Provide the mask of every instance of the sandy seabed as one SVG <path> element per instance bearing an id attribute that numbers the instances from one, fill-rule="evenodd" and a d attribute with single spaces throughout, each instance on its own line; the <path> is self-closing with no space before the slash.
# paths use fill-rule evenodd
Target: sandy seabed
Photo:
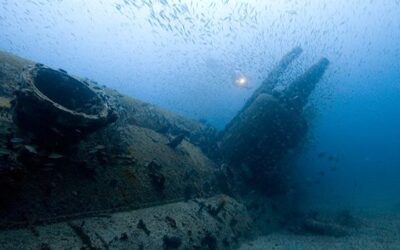
<path id="1" fill-rule="evenodd" d="M 381 215 L 372 218 L 370 217 L 362 219 L 363 223 L 362 227 L 350 233 L 350 236 L 340 237 L 334 237 L 314 235 L 298 235 L 287 232 L 276 232 L 266 236 L 262 236 L 245 243 L 239 248 L 240 250 L 283 249 L 295 250 L 334 249 L 353 249 L 394 250 L 400 249 L 400 215 Z"/>

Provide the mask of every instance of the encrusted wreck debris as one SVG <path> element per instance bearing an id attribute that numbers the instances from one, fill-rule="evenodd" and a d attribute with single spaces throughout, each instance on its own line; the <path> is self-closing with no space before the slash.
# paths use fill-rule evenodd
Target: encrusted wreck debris
<path id="1" fill-rule="evenodd" d="M 81 247 L 93 249 L 125 248 L 134 249 L 171 249 L 178 248 L 209 249 L 230 249 L 256 230 L 246 209 L 246 201 L 237 190 L 247 187 L 263 196 L 273 193 L 280 181 L 274 177 L 280 174 L 277 163 L 282 159 L 289 149 L 297 144 L 306 132 L 306 122 L 302 115 L 302 110 L 310 94 L 328 66 L 328 61 L 324 58 L 292 83 L 283 91 L 278 92 L 274 89 L 280 77 L 292 61 L 300 55 L 302 49 L 296 48 L 285 56 L 243 108 L 222 132 L 204 124 L 179 116 L 146 103 L 127 97 L 87 79 L 71 76 L 62 70 L 55 70 L 9 54 L 0 52 L 0 186 L 0 243 L 10 249 L 19 246 L 40 246 L 44 249 L 61 249 L 60 239 L 51 235 L 55 231 L 69 235 L 63 244 L 73 247 Z M 20 242 L 15 238 L 33 231 L 35 236 Z M 220 194 L 227 193 L 234 198 Z"/>
<path id="2" fill-rule="evenodd" d="M 231 249 L 251 233 L 251 221 L 244 206 L 231 198 L 222 196 L 217 196 L 208 199 L 198 199 L 187 202 L 180 202 L 143 209 L 112 214 L 99 215 L 92 217 L 57 223 L 50 226 L 35 226 L 34 230 L 37 236 L 31 238 L 32 228 L 17 230 L 4 231 L 0 233 L 0 243 L 3 249 L 23 249 L 14 246 L 29 246 L 33 249 L 40 249 L 44 245 L 51 249 L 68 249 L 74 246 L 78 249 Z M 216 219 L 206 209 L 202 209 L 202 203 L 206 206 L 217 206 L 221 199 L 225 200 L 226 204 Z M 18 238 L 18 243 L 9 240 Z"/>

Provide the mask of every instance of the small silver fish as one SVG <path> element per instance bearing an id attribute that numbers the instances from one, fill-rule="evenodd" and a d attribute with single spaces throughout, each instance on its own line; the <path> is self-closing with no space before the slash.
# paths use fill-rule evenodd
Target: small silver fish
<path id="1" fill-rule="evenodd" d="M 38 154 L 38 153 L 35 147 L 29 145 L 25 145 L 24 147 L 29 153 L 34 154 Z"/>
<path id="2" fill-rule="evenodd" d="M 56 153 L 52 153 L 47 157 L 50 159 L 60 159 L 64 157 L 63 155 Z"/>
<path id="3" fill-rule="evenodd" d="M 16 144 L 20 144 L 24 142 L 24 139 L 20 138 L 12 138 L 10 141 L 11 143 Z"/>

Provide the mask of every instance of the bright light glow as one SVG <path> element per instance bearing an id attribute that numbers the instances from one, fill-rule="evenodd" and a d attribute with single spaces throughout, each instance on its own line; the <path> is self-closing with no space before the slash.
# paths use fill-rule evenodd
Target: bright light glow
<path id="1" fill-rule="evenodd" d="M 247 80 L 243 77 L 239 79 L 238 82 L 240 85 L 245 85 L 247 81 L 245 81 Z"/>
<path id="2" fill-rule="evenodd" d="M 246 87 L 248 87 L 248 84 L 249 82 L 247 77 L 240 73 L 237 73 L 235 77 L 234 84 L 235 86 L 243 88 Z"/>

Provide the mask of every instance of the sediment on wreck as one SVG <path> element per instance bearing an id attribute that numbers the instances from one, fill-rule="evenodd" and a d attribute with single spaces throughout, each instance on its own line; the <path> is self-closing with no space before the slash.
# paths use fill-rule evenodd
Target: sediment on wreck
<path id="1" fill-rule="evenodd" d="M 99 216 L 80 219 L 43 226 L 36 226 L 30 229 L 19 229 L 0 232 L 0 244 L 3 249 L 20 249 L 28 246 L 35 249 L 73 249 L 209 249 L 232 249 L 238 246 L 249 234 L 253 230 L 250 218 L 244 206 L 224 195 L 219 195 L 206 199 L 197 199 L 187 202 L 182 202 L 132 211 L 110 214 L 103 214 Z M 32 237 L 32 230 L 37 236 Z"/>
<path id="2" fill-rule="evenodd" d="M 185 247 L 230 249 L 250 233 L 256 233 L 250 218 L 259 218 L 248 214 L 250 203 L 246 207 L 239 203 L 249 201 L 231 191 L 246 187 L 264 194 L 273 194 L 282 183 L 280 178 L 282 171 L 277 165 L 290 148 L 294 147 L 306 133 L 307 123 L 302 114 L 302 108 L 326 69 L 329 62 L 322 60 L 293 82 L 286 90 L 276 94 L 273 90 L 282 74 L 301 53 L 301 48 L 295 48 L 284 57 L 238 114 L 220 134 L 214 128 L 164 110 L 153 105 L 128 97 L 88 79 L 71 76 L 63 70 L 55 70 L 0 51 L 0 98 L 1 102 L 0 131 L 0 189 L 4 191 L 0 197 L 0 230 L 18 227 L 30 230 L 36 238 L 27 237 L 24 247 L 37 245 L 37 237 L 43 240 L 43 248 L 50 246 L 50 233 L 54 227 L 66 231 L 74 236 L 65 244 L 96 248 L 151 247 L 155 249 L 179 246 Z M 117 235 L 110 235 L 107 230 L 93 230 L 94 226 L 109 225 L 119 230 Z M 0 232 L 0 242 L 10 235 L 23 232 L 13 230 Z M 57 85 L 64 88 L 69 97 L 67 101 L 55 91 Z M 267 217 L 271 215 L 262 207 L 257 205 Z M 188 228 L 202 228 L 196 233 Z M 233 194 L 235 199 L 220 193 Z M 178 210 L 179 218 L 171 215 Z M 166 231 L 160 230 L 166 226 L 172 227 Z M 106 216 L 113 220 L 100 219 Z M 63 140 L 68 137 L 74 140 Z"/>
<path id="3" fill-rule="evenodd" d="M 32 225 L 66 221 L 79 217 L 89 217 L 104 213 L 112 213 L 137 209 L 188 200 L 198 197 L 208 197 L 219 193 L 214 174 L 217 168 L 215 163 L 202 151 L 205 144 L 213 130 L 197 122 L 161 109 L 153 105 L 128 97 L 88 79 L 72 76 L 62 70 L 56 70 L 18 57 L 7 53 L 0 52 L 0 97 L 5 103 L 0 120 L 0 145 L 0 187 L 4 195 L 0 195 L 0 228 L 25 227 Z M 66 100 L 51 88 L 66 83 L 63 93 L 76 98 Z M 63 135 L 73 135 L 77 138 L 71 141 Z M 115 111 L 119 119 L 110 119 Z M 80 102 L 82 96 L 88 101 Z M 26 91 L 31 93 L 26 96 L 22 93 Z"/>

